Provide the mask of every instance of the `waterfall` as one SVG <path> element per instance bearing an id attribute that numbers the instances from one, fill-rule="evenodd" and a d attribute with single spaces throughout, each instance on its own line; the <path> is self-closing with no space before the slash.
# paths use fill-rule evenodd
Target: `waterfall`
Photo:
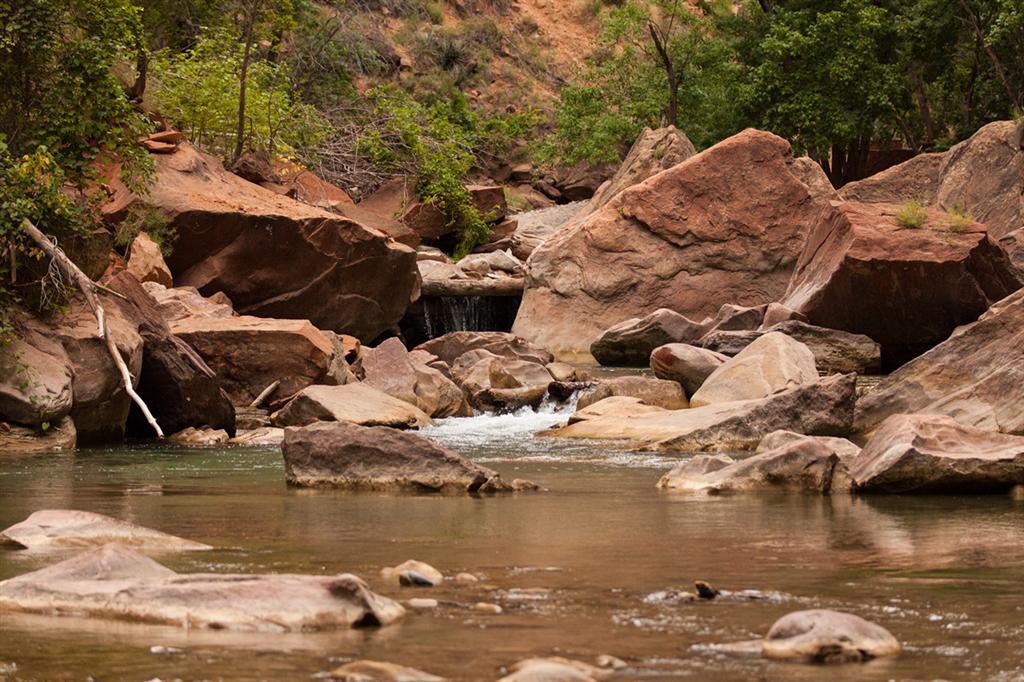
<path id="1" fill-rule="evenodd" d="M 413 344 L 441 336 L 446 333 L 456 331 L 510 331 L 521 301 L 520 296 L 424 296 L 409 312 L 402 322 L 402 331 L 407 341 Z"/>

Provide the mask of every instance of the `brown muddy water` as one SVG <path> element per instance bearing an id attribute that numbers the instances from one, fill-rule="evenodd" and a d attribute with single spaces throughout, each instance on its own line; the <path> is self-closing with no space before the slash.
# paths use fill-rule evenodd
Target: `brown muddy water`
<path id="1" fill-rule="evenodd" d="M 190 450 L 148 447 L 53 456 L 0 458 L 0 529 L 46 507 L 98 511 L 219 547 L 212 552 L 156 557 L 178 571 L 357 573 L 379 592 L 396 598 L 433 597 L 443 602 L 435 612 L 410 612 L 403 623 L 379 630 L 308 634 L 238 634 L 36 616 L 0 616 L 0 680 L 311 680 L 351 659 L 368 658 L 410 665 L 455 680 L 495 680 L 503 667 L 530 655 L 560 655 L 591 662 L 601 653 L 622 657 L 631 667 L 615 679 L 768 680 L 1024 680 L 1024 503 L 1005 497 L 834 497 L 755 495 L 703 498 L 657 491 L 654 484 L 673 459 L 612 451 L 605 445 L 535 439 L 531 434 L 560 418 L 548 412 L 444 422 L 429 434 L 510 477 L 530 478 L 547 486 L 547 493 L 483 498 L 291 490 L 284 485 L 280 453 L 272 450 Z M 885 625 L 906 645 L 899 658 L 828 669 L 723 656 L 711 645 L 760 637 L 781 614 L 814 606 L 851 611 Z M 478 585 L 422 589 L 386 585 L 377 572 L 410 558 L 427 561 L 449 575 L 466 570 L 483 578 Z M 696 578 L 726 590 L 758 590 L 760 599 L 733 596 L 702 603 L 677 603 L 665 595 L 673 589 L 689 589 Z M 69 556 L 0 550 L 0 580 Z M 464 608 L 478 601 L 499 603 L 505 612 L 493 616 Z"/>

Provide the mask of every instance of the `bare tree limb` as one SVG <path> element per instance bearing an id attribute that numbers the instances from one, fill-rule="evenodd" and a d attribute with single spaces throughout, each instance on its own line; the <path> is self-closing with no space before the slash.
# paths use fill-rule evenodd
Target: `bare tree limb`
<path id="1" fill-rule="evenodd" d="M 165 435 L 148 407 L 134 389 L 131 374 L 117 348 L 116 343 L 107 332 L 105 312 L 99 299 L 98 292 L 109 292 L 107 288 L 95 283 L 87 276 L 43 233 L 28 219 L 24 218 L 21 226 L 26 233 L 76 286 L 83 294 L 87 303 L 96 317 L 98 326 L 98 337 L 104 340 L 108 351 L 121 376 L 126 392 L 139 408 L 160 439 Z"/>

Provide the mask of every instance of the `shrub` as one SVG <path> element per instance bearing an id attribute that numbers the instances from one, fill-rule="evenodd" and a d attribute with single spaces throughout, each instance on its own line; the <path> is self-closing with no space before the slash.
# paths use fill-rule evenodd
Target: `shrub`
<path id="1" fill-rule="evenodd" d="M 917 229 L 923 226 L 927 217 L 927 207 L 916 201 L 908 201 L 902 205 L 896 213 L 895 220 L 899 226 L 910 229 Z"/>
<path id="2" fill-rule="evenodd" d="M 965 232 L 974 224 L 975 218 L 961 206 L 956 206 L 947 210 L 947 226 L 950 232 Z"/>
<path id="3" fill-rule="evenodd" d="M 201 38 L 192 50 L 183 54 L 158 53 L 151 64 L 152 93 L 162 112 L 185 132 L 194 143 L 227 159 L 235 146 L 240 85 L 238 76 L 244 46 L 229 32 L 219 32 Z M 290 78 L 284 66 L 258 59 L 250 65 L 246 93 L 246 103 L 248 147 L 284 155 L 315 146 L 326 132 L 326 121 L 316 110 L 293 97 Z"/>

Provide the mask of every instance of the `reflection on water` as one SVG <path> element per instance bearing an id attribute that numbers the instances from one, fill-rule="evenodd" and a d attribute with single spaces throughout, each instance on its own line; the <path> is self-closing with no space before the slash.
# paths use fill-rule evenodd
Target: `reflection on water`
<path id="1" fill-rule="evenodd" d="M 97 511 L 214 545 L 215 552 L 157 558 L 179 571 L 358 573 L 380 592 L 405 599 L 411 592 L 381 582 L 379 568 L 417 557 L 450 574 L 467 570 L 483 578 L 475 587 L 447 586 L 428 592 L 444 604 L 434 613 L 412 613 L 401 625 L 377 631 L 282 635 L 251 635 L 31 616 L 4 616 L 0 636 L 0 674 L 13 661 L 24 679 L 299 679 L 304 680 L 354 657 L 384 659 L 425 669 L 458 680 L 496 679 L 500 667 L 528 655 L 563 655 L 588 660 L 613 653 L 632 665 L 624 679 L 818 680 L 822 670 L 723 656 L 708 645 L 755 638 L 787 611 L 818 606 L 851 610 L 888 626 L 908 647 L 899 659 L 828 671 L 834 680 L 959 679 L 1012 681 L 1024 679 L 1024 504 L 1008 498 L 866 498 L 756 495 L 702 498 L 656 491 L 653 484 L 674 459 L 606 449 L 606 445 L 531 438 L 533 433 L 563 418 L 551 408 L 532 413 L 441 422 L 427 434 L 501 471 L 506 478 L 530 478 L 550 489 L 548 493 L 484 498 L 289 490 L 283 483 L 279 453 L 266 450 L 195 451 L 153 448 L 85 452 L 75 456 L 0 459 L 0 528 L 20 520 L 36 509 L 60 507 Z M 734 597 L 710 603 L 685 604 L 658 596 L 671 589 L 688 589 L 694 579 L 705 579 L 726 590 L 762 590 L 766 599 Z M 66 555 L 0 551 L 0 579 L 38 568 Z M 499 602 L 505 611 L 497 617 L 461 608 L 478 601 Z"/>

